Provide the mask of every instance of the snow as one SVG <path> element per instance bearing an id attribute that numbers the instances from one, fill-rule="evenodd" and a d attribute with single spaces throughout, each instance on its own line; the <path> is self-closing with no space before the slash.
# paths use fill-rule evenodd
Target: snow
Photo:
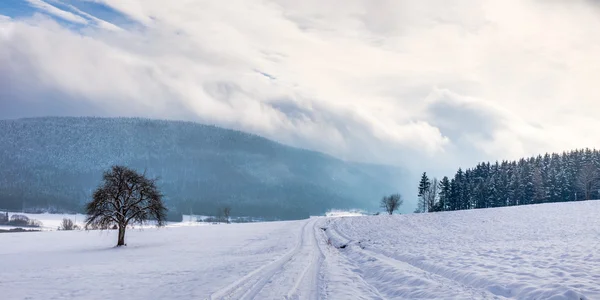
<path id="1" fill-rule="evenodd" d="M 116 248 L 116 231 L 63 231 L 24 233 L 4 233 L 0 235 L 0 258 L 3 272 L 0 272 L 0 289 L 3 299 L 203 299 L 214 293 L 228 294 L 222 288 L 230 285 L 237 280 L 266 265 L 271 265 L 284 255 L 296 248 L 304 221 L 288 222 L 258 223 L 134 230 L 129 230 L 126 237 L 127 247 Z"/>
<path id="2" fill-rule="evenodd" d="M 367 285 L 378 291 L 372 297 L 407 299 L 502 299 L 506 298 L 523 299 L 600 299 L 600 201 L 587 201 L 502 208 L 416 215 L 358 217 L 326 220 L 327 234 L 333 245 L 348 245 L 339 252 L 352 263 Z"/>
<path id="3" fill-rule="evenodd" d="M 366 214 L 365 213 L 359 210 L 331 210 L 324 214 L 328 217 L 348 217 L 359 216 L 363 216 Z"/>
<path id="4" fill-rule="evenodd" d="M 53 214 L 47 213 L 37 214 L 25 213 L 13 212 L 9 212 L 9 218 L 14 214 L 27 216 L 30 219 L 39 221 L 43 224 L 41 228 L 26 228 L 24 229 L 47 230 L 57 230 L 61 225 L 63 218 L 65 218 L 73 220 L 75 224 L 82 227 L 86 217 L 86 215 L 80 214 Z M 0 226 L 0 229 L 12 228 L 9 226 Z"/>
<path id="5" fill-rule="evenodd" d="M 64 218 L 70 219 L 82 229 L 84 226 L 87 215 L 81 214 L 58 214 L 46 213 L 38 214 L 14 212 L 9 212 L 9 218 L 13 215 L 23 215 L 33 220 L 41 221 L 42 227 L 38 228 L 32 227 L 26 227 L 25 230 L 34 230 L 53 231 L 58 230 L 61 225 Z M 192 216 L 188 215 L 183 215 L 183 222 L 168 222 L 167 227 L 179 227 L 202 226 L 210 225 L 207 223 L 195 221 L 199 219 L 207 218 L 207 216 L 196 215 Z M 151 228 L 155 226 L 150 221 L 149 224 L 129 226 L 132 228 Z M 0 225 L 0 229 L 23 228 L 18 226 L 6 226 Z"/>
<path id="6" fill-rule="evenodd" d="M 298 221 L 212 225 L 186 221 L 164 228 L 129 229 L 126 237 L 127 247 L 115 248 L 116 231 L 62 231 L 0 234 L 0 259 L 3 272 L 0 272 L 1 299 L 341 299 L 600 299 L 600 239 L 600 201 L 590 201 L 428 214 L 387 216 L 317 217 Z M 62 216 L 33 217 L 40 220 L 62 220 Z"/>

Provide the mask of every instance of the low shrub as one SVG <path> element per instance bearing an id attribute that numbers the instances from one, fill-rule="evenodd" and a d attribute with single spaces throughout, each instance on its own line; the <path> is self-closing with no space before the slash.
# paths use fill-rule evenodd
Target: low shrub
<path id="1" fill-rule="evenodd" d="M 15 214 L 10 217 L 10 222 L 9 220 L 8 225 L 15 226 L 29 226 L 30 220 L 27 216 L 23 215 Z"/>
<path id="2" fill-rule="evenodd" d="M 9 223 L 8 221 L 7 225 L 13 226 L 26 227 L 42 227 L 43 223 L 39 221 L 34 219 L 30 219 L 30 218 L 24 215 L 15 214 L 10 217 Z"/>
<path id="3" fill-rule="evenodd" d="M 78 229 L 78 226 L 74 224 L 73 220 L 67 218 L 63 218 L 63 219 L 59 228 L 59 230 L 68 230 L 66 231 L 74 230 Z"/>
<path id="4" fill-rule="evenodd" d="M 42 227 L 43 225 L 43 223 L 41 221 L 33 219 L 30 219 L 27 226 L 30 227 Z"/>
<path id="5" fill-rule="evenodd" d="M 207 217 L 203 219 L 199 219 L 196 221 L 200 222 L 213 223 L 221 223 L 223 221 L 222 218 L 214 217 Z"/>

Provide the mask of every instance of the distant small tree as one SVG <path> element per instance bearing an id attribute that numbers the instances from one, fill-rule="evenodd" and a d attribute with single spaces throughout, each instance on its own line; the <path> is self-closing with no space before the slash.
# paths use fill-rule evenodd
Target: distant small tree
<path id="1" fill-rule="evenodd" d="M 66 230 L 68 231 L 76 229 L 75 225 L 73 221 L 73 220 L 67 218 L 63 218 L 63 219 L 59 228 L 61 230 Z"/>
<path id="2" fill-rule="evenodd" d="M 225 206 L 222 211 L 223 213 L 223 217 L 226 223 L 230 224 L 230 219 L 231 207 L 229 206 Z"/>
<path id="3" fill-rule="evenodd" d="M 401 205 L 403 204 L 403 200 L 400 194 L 394 194 L 392 195 L 383 197 L 380 202 L 380 207 L 384 209 L 389 215 L 392 215 L 394 211 L 398 210 Z"/>
<path id="4" fill-rule="evenodd" d="M 164 226 L 167 214 L 167 210 L 162 200 L 163 195 L 159 191 L 156 185 L 156 179 L 148 179 L 145 175 L 123 166 L 113 166 L 110 171 L 106 171 L 103 176 L 103 182 L 93 194 L 93 200 L 86 207 L 87 216 L 85 228 L 108 228 L 116 226 L 118 229 L 118 241 L 117 246 L 121 246 L 125 245 L 125 230 L 130 223 L 134 223 L 143 224 L 150 220 L 155 220 L 157 226 Z"/>
<path id="5" fill-rule="evenodd" d="M 4 225 L 4 224 L 8 223 L 9 219 L 8 214 L 8 212 L 2 213 L 1 211 L 0 213 L 0 225 Z"/>

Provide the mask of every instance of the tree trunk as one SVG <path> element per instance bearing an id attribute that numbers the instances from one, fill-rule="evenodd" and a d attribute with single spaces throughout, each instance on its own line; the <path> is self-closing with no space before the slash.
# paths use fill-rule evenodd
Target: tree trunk
<path id="1" fill-rule="evenodd" d="M 117 247 L 121 246 L 125 246 L 125 232 L 126 226 L 119 226 L 118 231 L 118 242 Z"/>

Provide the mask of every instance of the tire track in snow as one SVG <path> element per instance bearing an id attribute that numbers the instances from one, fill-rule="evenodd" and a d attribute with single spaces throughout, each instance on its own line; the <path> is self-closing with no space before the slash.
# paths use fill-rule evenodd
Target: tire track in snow
<path id="1" fill-rule="evenodd" d="M 279 270 L 267 283 L 256 296 L 257 299 L 318 299 L 319 287 L 320 286 L 318 278 L 323 256 L 318 247 L 315 236 L 315 226 L 318 221 L 317 217 L 310 220 L 308 225 L 304 227 L 301 239 L 302 242 L 299 251 L 284 265 Z"/>
<path id="2" fill-rule="evenodd" d="M 342 245 L 346 245 L 344 249 L 339 249 L 339 252 L 349 257 L 351 256 L 351 260 L 361 262 L 364 266 L 355 270 L 368 282 L 387 298 L 419 298 L 419 292 L 415 290 L 414 286 L 425 285 L 430 285 L 429 290 L 436 289 L 442 293 L 445 299 L 506 299 L 501 295 L 495 294 L 485 289 L 475 286 L 464 285 L 464 283 L 420 267 L 409 262 L 393 258 L 385 255 L 381 253 L 364 249 L 360 243 L 355 243 L 347 237 L 334 228 L 333 224 L 327 229 L 327 235 L 337 249 Z M 407 290 L 392 284 L 394 282 L 402 282 L 409 287 Z M 368 265 L 368 269 L 363 267 Z"/>
<path id="3" fill-rule="evenodd" d="M 209 299 L 298 299 L 316 299 L 313 295 L 318 295 L 319 285 L 318 278 L 319 271 L 323 258 L 317 245 L 309 242 L 312 240 L 316 241 L 314 234 L 314 227 L 318 219 L 313 218 L 306 221 L 302 228 L 297 242 L 294 248 L 276 260 L 246 275 L 228 286 L 213 293 Z"/>
<path id="4" fill-rule="evenodd" d="M 316 233 L 319 248 L 325 257 L 322 270 L 324 271 L 322 285 L 323 291 L 318 299 L 325 299 L 329 298 L 334 299 L 379 300 L 387 299 L 374 287 L 366 281 L 354 271 L 358 268 L 355 263 L 344 256 L 331 244 L 329 243 L 326 231 L 318 230 L 318 234 Z M 326 219 L 327 221 L 324 228 L 326 229 L 331 219 Z"/>
<path id="5" fill-rule="evenodd" d="M 320 293 L 323 287 L 321 283 L 322 275 L 321 270 L 324 258 L 325 257 L 319 245 L 317 237 L 317 220 L 304 232 L 309 233 L 312 237 L 305 237 L 304 240 L 310 240 L 312 244 L 310 244 L 311 251 L 310 255 L 312 260 L 307 264 L 300 277 L 296 282 L 292 289 L 287 294 L 286 299 L 319 299 Z"/>

